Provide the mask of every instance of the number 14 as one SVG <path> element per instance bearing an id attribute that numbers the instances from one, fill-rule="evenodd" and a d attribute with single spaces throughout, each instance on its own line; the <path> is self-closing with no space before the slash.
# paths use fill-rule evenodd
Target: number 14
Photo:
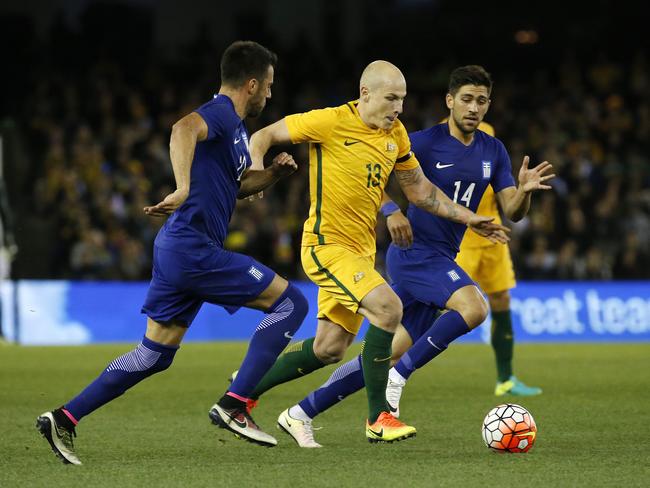
<path id="1" fill-rule="evenodd" d="M 472 195 L 475 188 L 475 183 L 471 183 L 465 192 L 459 200 L 464 203 L 466 207 L 469 207 Z M 458 196 L 460 192 L 461 188 L 461 181 L 454 181 L 455 190 L 453 199 L 454 203 L 458 203 Z"/>

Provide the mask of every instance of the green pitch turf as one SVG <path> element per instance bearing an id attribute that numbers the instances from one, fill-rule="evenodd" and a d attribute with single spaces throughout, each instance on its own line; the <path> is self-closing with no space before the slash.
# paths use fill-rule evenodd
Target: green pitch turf
<path id="1" fill-rule="evenodd" d="M 116 356 L 132 348 L 128 345 L 46 348 L 0 347 L 0 446 L 0 487 L 119 487 L 130 486 L 165 487 L 220 486 L 363 487 L 621 486 L 648 486 L 650 477 L 650 345 L 520 345 L 516 351 L 518 375 L 530 384 L 544 387 L 544 395 L 533 398 L 506 398 L 531 410 L 540 432 L 535 446 L 528 454 L 506 455 L 492 453 L 481 443 L 480 426 L 486 411 L 502 401 L 493 396 L 494 370 L 491 349 L 484 345 L 458 345 L 412 377 L 403 397 L 402 417 L 418 428 L 417 438 L 390 445 L 370 445 L 364 437 L 366 398 L 362 391 L 318 418 L 314 424 L 324 427 L 315 436 L 326 447 L 318 450 L 299 449 L 290 438 L 274 429 L 277 415 L 327 378 L 333 366 L 268 393 L 254 413 L 256 421 L 280 440 L 277 448 L 264 448 L 244 442 L 209 424 L 208 409 L 226 387 L 226 378 L 243 357 L 246 345 L 241 343 L 187 344 L 182 347 L 171 369 L 144 382 L 84 420 L 77 429 L 76 449 L 84 465 L 80 467 L 61 465 L 34 427 L 36 416 L 70 399 Z"/>

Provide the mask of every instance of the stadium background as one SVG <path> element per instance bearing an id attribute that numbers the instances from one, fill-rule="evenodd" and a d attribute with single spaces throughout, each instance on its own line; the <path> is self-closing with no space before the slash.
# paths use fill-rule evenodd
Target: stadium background
<path id="1" fill-rule="evenodd" d="M 110 343 L 68 347 L 17 347 L 0 340 L 0 416 L 2 420 L 0 479 L 1 487 L 229 486 L 388 487 L 619 486 L 646 487 L 649 473 L 646 444 L 650 433 L 650 271 L 648 265 L 650 222 L 650 70 L 648 66 L 647 22 L 640 3 L 613 0 L 524 2 L 426 1 L 422 0 L 184 1 L 3 0 L 0 4 L 0 125 L 3 185 L 0 189 L 2 323 L 8 340 L 29 344 Z M 512 296 L 516 331 L 515 366 L 518 377 L 545 390 L 542 396 L 514 400 L 531 410 L 540 430 L 534 450 L 523 456 L 495 456 L 484 447 L 478 430 L 484 415 L 502 399 L 494 397 L 494 357 L 489 345 L 467 344 L 451 347 L 443 356 L 413 376 L 403 400 L 404 419 L 418 427 L 418 438 L 391 446 L 370 446 L 363 435 L 367 398 L 359 393 L 319 417 L 317 437 L 325 449 L 299 449 L 284 436 L 268 451 L 237 440 L 208 424 L 207 411 L 246 352 L 246 338 L 259 317 L 223 315 L 219 307 L 206 306 L 187 337 L 203 340 L 184 343 L 169 371 L 149 379 L 82 422 L 74 443 L 85 465 L 76 470 L 59 464 L 32 426 L 37 415 L 72 398 L 113 359 L 131 349 L 143 332 L 144 319 L 138 310 L 149 273 L 151 242 L 159 224 L 140 213 L 144 204 L 158 201 L 172 183 L 167 146 L 171 123 L 213 95 L 219 84 L 218 59 L 226 45 L 238 38 L 259 40 L 280 54 L 273 98 L 259 121 L 249 121 L 251 131 L 290 112 L 339 103 L 356 97 L 358 75 L 369 60 L 385 57 L 404 70 L 410 89 L 402 119 L 411 130 L 437 122 L 445 113 L 443 101 L 449 71 L 457 65 L 480 62 L 493 74 L 495 85 L 489 119 L 510 150 L 515 169 L 525 151 L 536 161 L 550 159 L 558 170 L 553 192 L 535 196 L 530 216 L 514 228 L 512 248 L 520 284 Z M 232 224 L 231 247 L 252 254 L 292 279 L 303 279 L 297 260 L 300 226 L 307 211 L 305 166 L 254 204 L 241 202 Z M 270 433 L 280 412 L 328 379 L 333 367 L 270 391 L 255 412 L 255 420 Z M 386 247 L 387 234 L 379 223 L 379 250 Z M 7 258 L 15 249 L 19 248 L 7 280 Z M 305 148 L 294 148 L 296 159 L 305 165 Z M 481 341 L 488 331 L 483 328 L 470 340 Z M 360 352 L 355 343 L 345 359 Z"/>
<path id="2" fill-rule="evenodd" d="M 3 270 L 12 256 L 11 277 L 2 286 L 3 329 L 8 338 L 26 343 L 75 343 L 96 340 L 134 340 L 140 333 L 137 299 L 113 310 L 112 321 L 125 321 L 124 334 L 101 334 L 109 325 L 98 325 L 100 303 L 119 303 L 144 292 L 144 286 L 114 282 L 145 282 L 150 276 L 152 242 L 161 221 L 147 218 L 140 209 L 167 194 L 173 181 L 167 148 L 172 123 L 211 97 L 219 85 L 218 60 L 224 48 L 235 39 L 255 39 L 276 51 L 280 57 L 272 99 L 260 119 L 248 121 L 250 132 L 289 113 L 338 104 L 356 97 L 359 74 L 367 62 L 378 57 L 393 61 L 406 73 L 409 91 L 402 120 L 411 131 L 431 125 L 445 116 L 444 97 L 449 71 L 460 64 L 483 64 L 496 80 L 488 119 L 510 151 L 515 173 L 525 153 L 535 162 L 552 160 L 557 172 L 552 191 L 534 196 L 530 215 L 513 227 L 511 247 L 520 286 L 515 292 L 516 304 L 535 299 L 532 312 L 514 313 L 520 339 L 650 339 L 650 262 L 650 75 L 647 45 L 637 40 L 646 27 L 640 14 L 613 1 L 582 2 L 498 3 L 409 0 L 381 1 L 243 1 L 232 3 L 201 1 L 4 1 L 0 9 L 0 52 L 7 70 L 0 80 L 4 189 L 12 214 L 3 211 Z M 290 279 L 304 280 L 299 260 L 300 231 L 308 209 L 306 147 L 294 147 L 293 152 L 302 169 L 270 190 L 261 202 L 239 202 L 226 246 L 252 255 Z M 251 330 L 240 326 L 233 331 L 225 313 L 203 310 L 197 339 L 246 338 Z M 588 291 L 604 294 L 599 320 L 615 331 L 595 331 Z M 580 321 L 592 334 L 571 332 L 571 295 L 579 297 Z M 383 269 L 383 252 L 389 240 L 381 217 L 378 229 L 378 266 Z M 78 339 L 70 323 L 96 330 Z M 544 280 L 567 280 L 553 295 Z M 538 324 L 522 330 L 522 313 Z M 550 315 L 557 324 L 535 328 Z M 256 323 L 244 315 L 238 323 Z M 619 281 L 602 288 L 600 281 Z"/>

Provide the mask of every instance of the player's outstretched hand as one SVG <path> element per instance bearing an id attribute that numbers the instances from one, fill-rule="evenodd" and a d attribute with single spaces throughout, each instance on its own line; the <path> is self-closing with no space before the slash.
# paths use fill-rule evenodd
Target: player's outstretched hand
<path id="1" fill-rule="evenodd" d="M 282 177 L 288 176 L 295 172 L 299 168 L 291 155 L 285 152 L 282 152 L 275 157 L 272 162 L 272 166 L 275 171 Z"/>
<path id="2" fill-rule="evenodd" d="M 409 220 L 398 210 L 387 217 L 386 222 L 392 240 L 394 244 L 403 249 L 409 248 L 413 242 L 413 232 Z"/>
<path id="3" fill-rule="evenodd" d="M 555 173 L 548 174 L 552 169 L 552 165 L 547 161 L 545 161 L 533 168 L 529 168 L 530 157 L 525 155 L 519 173 L 519 184 L 524 192 L 527 193 L 538 190 L 550 190 L 552 187 L 543 183 L 555 177 Z"/>
<path id="4" fill-rule="evenodd" d="M 471 230 L 484 237 L 494 243 L 507 243 L 510 239 L 508 235 L 510 231 L 509 228 L 499 224 L 493 223 L 494 217 L 487 217 L 476 215 L 469 221 L 468 226 Z"/>
<path id="5" fill-rule="evenodd" d="M 185 201 L 189 193 L 188 190 L 178 189 L 165 197 L 163 201 L 153 206 L 144 207 L 145 214 L 157 217 L 163 217 L 171 214 Z"/>

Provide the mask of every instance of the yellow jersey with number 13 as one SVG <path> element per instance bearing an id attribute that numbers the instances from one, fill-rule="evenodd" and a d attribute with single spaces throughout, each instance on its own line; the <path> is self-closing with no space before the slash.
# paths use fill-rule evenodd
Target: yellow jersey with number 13
<path id="1" fill-rule="evenodd" d="M 362 256 L 373 256 L 376 251 L 376 239 L 375 230 L 378 212 L 388 178 L 393 169 L 408 170 L 417 168 L 419 163 L 411 151 L 407 131 L 398 119 L 390 130 L 372 129 L 363 122 L 357 109 L 357 102 L 350 102 L 338 107 L 321 109 L 285 117 L 292 143 L 309 142 L 310 180 L 310 205 L 309 216 L 303 227 L 302 246 L 337 244 Z"/>

